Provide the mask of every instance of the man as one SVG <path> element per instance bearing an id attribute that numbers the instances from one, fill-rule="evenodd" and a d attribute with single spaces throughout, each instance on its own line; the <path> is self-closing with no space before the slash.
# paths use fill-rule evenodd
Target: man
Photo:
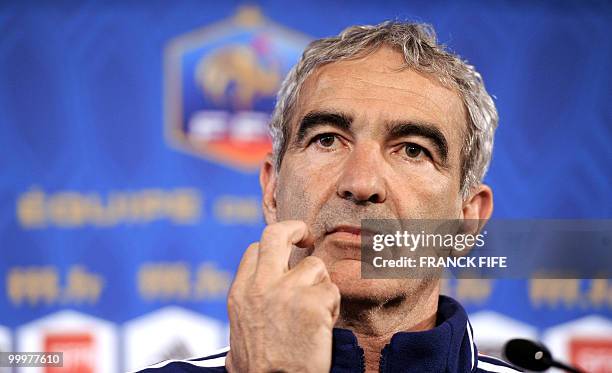
<path id="1" fill-rule="evenodd" d="M 281 86 L 271 124 L 274 149 L 260 173 L 266 227 L 259 241 L 245 251 L 228 297 L 230 325 L 230 348 L 208 357 L 186 361 L 163 362 L 144 371 L 313 372 L 515 372 L 509 365 L 492 358 L 479 356 L 465 312 L 455 300 L 439 295 L 440 280 L 427 277 L 414 279 L 361 279 L 360 255 L 361 219 L 489 219 L 493 206 L 491 189 L 481 183 L 491 158 L 494 131 L 498 120 L 496 109 L 477 71 L 437 44 L 433 30 L 425 24 L 388 22 L 373 26 L 350 27 L 338 36 L 312 42 Z"/>

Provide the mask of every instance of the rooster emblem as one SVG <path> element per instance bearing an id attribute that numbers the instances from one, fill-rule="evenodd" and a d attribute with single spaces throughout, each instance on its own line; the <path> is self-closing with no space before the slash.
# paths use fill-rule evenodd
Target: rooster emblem
<path id="1" fill-rule="evenodd" d="M 220 49 L 201 59 L 196 68 L 195 73 L 196 82 L 205 95 L 211 99 L 215 104 L 220 105 L 228 103 L 238 109 L 245 109 L 250 108 L 257 97 L 274 96 L 280 84 L 280 70 L 277 64 L 270 64 L 264 65 L 258 56 L 257 49 L 250 45 L 231 45 Z"/>

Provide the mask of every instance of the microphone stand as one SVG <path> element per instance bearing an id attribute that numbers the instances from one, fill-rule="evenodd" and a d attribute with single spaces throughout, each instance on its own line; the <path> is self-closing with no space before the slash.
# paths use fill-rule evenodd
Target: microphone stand
<path id="1" fill-rule="evenodd" d="M 585 372 L 574 367 L 565 364 L 559 361 L 553 359 L 549 359 L 544 358 L 542 361 L 548 364 L 552 367 L 558 368 L 571 373 L 585 373 Z"/>

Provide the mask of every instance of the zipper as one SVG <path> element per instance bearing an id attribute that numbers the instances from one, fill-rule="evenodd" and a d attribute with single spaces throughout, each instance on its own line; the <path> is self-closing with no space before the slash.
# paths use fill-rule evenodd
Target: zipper
<path id="1" fill-rule="evenodd" d="M 381 355 L 379 363 L 379 371 L 380 373 L 384 373 L 386 369 L 386 365 L 387 361 L 386 360 L 386 356 L 388 352 L 389 348 L 390 345 L 388 343 L 383 349 L 381 352 Z"/>
<path id="2" fill-rule="evenodd" d="M 365 373 L 365 358 L 364 351 L 361 347 L 357 346 L 359 348 L 360 354 L 360 368 L 362 373 Z"/>

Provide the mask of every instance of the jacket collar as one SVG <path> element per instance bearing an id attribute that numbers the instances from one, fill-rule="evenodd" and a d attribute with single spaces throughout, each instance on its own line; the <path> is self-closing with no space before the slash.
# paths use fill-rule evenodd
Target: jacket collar
<path id="1" fill-rule="evenodd" d="M 440 296 L 438 306 L 436 326 L 430 330 L 418 332 L 399 332 L 393 335 L 390 341 L 381 352 L 380 372 L 470 372 L 475 371 L 477 351 L 472 335 L 472 330 L 465 311 L 459 303 L 450 297 Z M 332 373 L 360 372 L 364 371 L 364 356 L 362 348 L 358 345 L 356 337 L 350 330 L 335 328 L 333 332 L 333 342 Z"/>

